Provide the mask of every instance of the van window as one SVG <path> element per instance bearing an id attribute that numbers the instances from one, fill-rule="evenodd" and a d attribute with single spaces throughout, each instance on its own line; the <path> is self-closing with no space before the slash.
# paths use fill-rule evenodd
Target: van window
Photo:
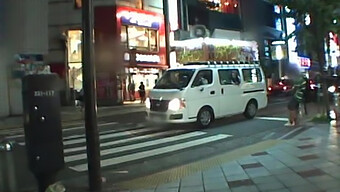
<path id="1" fill-rule="evenodd" d="M 181 89 L 187 87 L 195 71 L 195 69 L 178 69 L 174 70 L 169 70 L 165 72 L 165 73 L 157 83 L 155 87 L 153 88 L 158 89 Z"/>
<path id="2" fill-rule="evenodd" d="M 212 84 L 213 79 L 212 75 L 212 71 L 210 70 L 202 70 L 200 71 L 199 71 L 195 78 L 194 83 L 193 81 L 192 87 L 199 86 L 203 85 Z"/>
<path id="3" fill-rule="evenodd" d="M 236 69 L 224 69 L 222 70 L 218 70 L 220 84 L 223 85 L 239 85 L 240 83 L 240 78 L 239 71 Z"/>
<path id="4" fill-rule="evenodd" d="M 251 83 L 260 82 L 262 81 L 262 77 L 260 69 L 256 68 L 252 68 L 254 69 L 242 69 L 243 78 L 245 82 Z"/>

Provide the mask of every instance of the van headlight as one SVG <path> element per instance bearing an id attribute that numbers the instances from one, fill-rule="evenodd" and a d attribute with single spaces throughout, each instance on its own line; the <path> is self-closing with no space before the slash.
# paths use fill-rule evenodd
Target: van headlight
<path id="1" fill-rule="evenodd" d="M 185 103 L 184 99 L 180 99 L 176 98 L 174 99 L 173 99 L 169 102 L 168 109 L 172 111 L 178 111 L 180 109 L 185 108 Z"/>
<path id="2" fill-rule="evenodd" d="M 150 109 L 151 105 L 150 99 L 148 98 L 146 98 L 145 104 L 146 108 Z"/>

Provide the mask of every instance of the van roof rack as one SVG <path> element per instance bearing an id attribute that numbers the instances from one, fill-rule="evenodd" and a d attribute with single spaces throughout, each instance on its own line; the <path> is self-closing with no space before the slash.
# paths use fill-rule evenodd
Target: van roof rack
<path id="1" fill-rule="evenodd" d="M 214 65 L 212 66 L 221 65 L 258 65 L 259 63 L 259 61 L 238 61 L 232 60 L 234 61 L 204 61 L 190 62 L 183 64 L 186 65 L 209 65 L 207 66 Z"/>

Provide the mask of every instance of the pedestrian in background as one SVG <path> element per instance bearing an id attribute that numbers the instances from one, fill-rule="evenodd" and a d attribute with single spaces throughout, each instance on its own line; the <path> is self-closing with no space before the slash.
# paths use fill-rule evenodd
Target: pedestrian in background
<path id="1" fill-rule="evenodd" d="M 140 100 L 141 98 L 141 103 L 144 103 L 145 101 L 145 87 L 143 83 L 144 82 L 140 82 L 139 90 Z"/>
<path id="2" fill-rule="evenodd" d="M 296 126 L 298 122 L 297 123 L 298 117 L 298 113 L 300 108 L 300 104 L 302 104 L 305 102 L 306 84 L 306 80 L 302 75 L 296 83 L 295 83 L 293 88 L 294 92 L 294 93 L 291 99 L 288 104 L 289 116 L 289 122 L 284 125 L 287 126 Z"/>
<path id="3" fill-rule="evenodd" d="M 135 101 L 135 85 L 133 80 L 129 85 L 128 88 L 129 93 L 130 101 Z"/>

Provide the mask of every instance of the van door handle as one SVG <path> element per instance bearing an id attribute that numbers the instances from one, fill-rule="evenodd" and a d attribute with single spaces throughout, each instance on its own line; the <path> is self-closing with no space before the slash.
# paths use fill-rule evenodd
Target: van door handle
<path id="1" fill-rule="evenodd" d="M 221 94 L 224 94 L 224 90 L 225 89 L 221 88 Z"/>
<path id="2" fill-rule="evenodd" d="M 211 91 L 210 94 L 213 95 L 215 94 L 215 91 Z"/>
<path id="3" fill-rule="evenodd" d="M 200 91 L 203 92 L 204 90 L 204 88 L 200 88 Z"/>

